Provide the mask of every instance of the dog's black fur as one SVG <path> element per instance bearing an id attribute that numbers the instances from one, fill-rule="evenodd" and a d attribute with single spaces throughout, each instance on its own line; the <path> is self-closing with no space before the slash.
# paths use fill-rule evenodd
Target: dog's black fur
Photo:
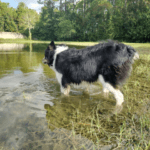
<path id="1" fill-rule="evenodd" d="M 110 41 L 107 43 L 97 44 L 97 45 L 78 50 L 74 48 L 66 50 L 62 52 L 57 55 L 55 67 L 56 69 L 59 73 L 63 74 L 62 83 L 62 84 L 65 88 L 67 84 L 74 83 L 79 84 L 83 81 L 92 82 L 97 81 L 99 75 L 102 74 L 106 82 L 108 82 L 115 87 L 117 86 L 115 85 L 121 85 L 129 75 L 131 70 L 131 63 L 132 65 L 134 55 L 136 51 L 130 46 L 127 46 L 121 43 L 116 43 L 112 41 Z M 56 47 L 55 45 L 51 43 L 50 46 L 54 48 L 51 51 L 49 47 L 45 50 L 45 58 L 47 58 L 49 62 L 48 65 L 51 66 L 53 65 L 55 51 Z"/>
<path id="2" fill-rule="evenodd" d="M 62 83 L 60 83 L 63 88 L 67 88 L 68 85 L 72 83 L 79 84 L 83 81 L 92 82 L 98 81 L 99 75 L 103 75 L 104 81 L 108 83 L 115 88 L 119 85 L 122 85 L 129 76 L 132 69 L 133 58 L 136 52 L 134 48 L 130 46 L 121 43 L 115 42 L 110 40 L 110 41 L 102 43 L 92 46 L 78 50 L 74 48 L 68 48 L 68 49 L 61 52 L 56 55 L 57 47 L 54 43 L 53 40 L 45 51 L 45 59 L 47 64 L 51 67 L 55 68 L 54 70 L 61 74 L 62 75 L 61 82 Z M 60 45 L 63 46 L 65 45 Z M 55 59 L 55 64 L 54 62 Z"/>

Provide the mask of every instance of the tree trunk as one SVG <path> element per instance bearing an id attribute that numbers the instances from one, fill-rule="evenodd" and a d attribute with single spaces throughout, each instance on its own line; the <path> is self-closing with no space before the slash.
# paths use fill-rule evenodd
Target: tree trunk
<path id="1" fill-rule="evenodd" d="M 73 0 L 73 11 L 74 13 L 75 5 L 75 0 Z"/>
<path id="2" fill-rule="evenodd" d="M 125 0 L 125 8 L 127 8 L 127 0 Z"/>
<path id="3" fill-rule="evenodd" d="M 62 0 L 60 0 L 60 5 L 59 8 L 61 12 L 62 10 Z"/>
<path id="4" fill-rule="evenodd" d="M 67 5 L 66 0 L 65 1 L 65 12 L 67 12 Z"/>
<path id="5" fill-rule="evenodd" d="M 83 17 L 85 17 L 86 4 L 86 0 L 83 0 Z"/>
<path id="6" fill-rule="evenodd" d="M 29 38 L 31 41 L 32 37 L 31 28 L 29 28 Z"/>

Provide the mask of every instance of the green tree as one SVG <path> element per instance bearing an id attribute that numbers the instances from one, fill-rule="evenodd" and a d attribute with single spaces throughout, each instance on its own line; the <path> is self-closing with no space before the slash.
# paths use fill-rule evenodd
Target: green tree
<path id="1" fill-rule="evenodd" d="M 26 28 L 25 24 L 24 23 L 24 17 L 27 13 L 27 6 L 24 4 L 26 3 L 20 2 L 18 5 L 16 12 L 17 12 L 17 19 L 18 29 L 20 33 L 24 33 Z"/>
<path id="2" fill-rule="evenodd" d="M 40 3 L 44 3 L 44 7 L 42 9 L 41 16 L 40 14 L 40 19 L 36 26 L 35 25 L 35 30 L 34 28 L 33 33 L 34 37 L 39 38 L 43 40 L 56 40 L 56 33 L 55 35 L 56 28 L 58 25 L 58 19 L 57 14 L 58 16 L 57 10 L 54 6 L 54 2 L 50 0 L 47 0 L 43 2 L 40 1 Z M 38 35 L 37 33 L 38 31 Z"/>
<path id="3" fill-rule="evenodd" d="M 39 0 L 39 3 L 43 3 L 44 5 L 41 12 L 40 19 L 38 23 L 33 31 L 37 35 L 42 39 L 47 40 L 53 39 L 60 40 L 67 40 L 88 41 L 95 41 L 109 39 L 109 38 L 114 39 L 121 41 L 140 42 L 145 42 L 150 40 L 150 0 L 90 0 L 79 0 L 81 1 L 72 0 Z M 55 1 L 57 1 L 56 5 Z"/>
<path id="4" fill-rule="evenodd" d="M 60 18 L 57 31 L 56 32 L 57 37 L 59 37 L 59 40 L 64 39 L 68 39 L 69 41 L 69 37 L 70 39 L 73 35 L 73 34 L 77 33 L 76 32 L 70 20 L 67 20 L 63 18 Z"/>
<path id="5" fill-rule="evenodd" d="M 15 18 L 16 12 L 14 8 L 8 8 L 5 16 L 5 26 L 4 24 L 5 31 L 13 32 L 17 32 L 18 31 L 17 26 L 15 20 Z"/>
<path id="6" fill-rule="evenodd" d="M 22 16 L 24 20 L 24 27 L 27 31 L 28 30 L 29 39 L 30 39 L 31 41 L 32 37 L 31 29 L 33 29 L 35 25 L 39 18 L 39 17 L 36 11 L 31 9 L 27 9 L 25 14 L 23 15 L 25 16 Z"/>
<path id="7" fill-rule="evenodd" d="M 118 0 L 116 4 L 114 5 L 111 18 L 111 31 L 114 39 L 118 39 L 122 41 L 143 42 L 149 41 L 150 39 L 150 34 L 149 30 L 150 20 L 149 22 L 150 14 L 150 4 L 148 1 L 142 0 L 137 0 L 133 1 L 129 0 L 121 1 Z"/>
<path id="8" fill-rule="evenodd" d="M 20 2 L 17 9 L 17 19 L 19 30 L 19 32 L 24 33 L 26 33 L 26 30 L 28 30 L 28 34 L 30 41 L 32 38 L 31 28 L 32 29 L 33 29 L 35 25 L 39 18 L 39 16 L 37 12 L 34 10 L 26 8 L 28 7 L 22 2 Z"/>
<path id="9" fill-rule="evenodd" d="M 0 25 L 0 31 L 15 32 L 17 31 L 17 26 L 15 20 L 16 10 L 14 8 L 10 8 L 9 5 L 9 3 L 4 3 L 0 1 L 0 20 L 1 18 Z"/>
<path id="10" fill-rule="evenodd" d="M 5 17 L 5 11 L 7 7 L 7 4 L 6 3 L 2 3 L 0 0 L 0 21 L 1 19 L 0 24 L 0 31 L 4 31 Z"/>

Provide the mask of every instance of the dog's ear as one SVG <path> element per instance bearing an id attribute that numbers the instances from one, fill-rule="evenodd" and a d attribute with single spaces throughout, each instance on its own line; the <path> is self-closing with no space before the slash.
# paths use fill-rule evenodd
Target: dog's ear
<path id="1" fill-rule="evenodd" d="M 51 41 L 50 45 L 55 45 L 54 42 L 55 41 Z"/>
<path id="2" fill-rule="evenodd" d="M 128 53 L 135 53 L 136 52 L 134 48 L 128 45 L 127 44 L 127 49 Z"/>
<path id="3" fill-rule="evenodd" d="M 54 45 L 54 41 L 51 41 L 50 45 L 49 46 L 50 51 L 51 50 L 55 50 L 56 48 L 55 43 Z"/>

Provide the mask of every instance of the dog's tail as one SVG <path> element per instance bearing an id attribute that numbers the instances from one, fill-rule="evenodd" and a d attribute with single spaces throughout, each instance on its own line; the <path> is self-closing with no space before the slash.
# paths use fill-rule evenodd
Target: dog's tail
<path id="1" fill-rule="evenodd" d="M 134 60 L 139 59 L 139 55 L 133 47 L 120 43 L 114 43 L 114 46 L 112 52 L 112 57 L 109 57 L 108 61 L 110 62 L 108 64 L 104 62 L 102 69 L 102 73 L 105 79 L 106 80 L 111 83 L 114 87 L 121 86 L 124 84 L 129 77 L 131 73 L 132 69 L 132 65 L 134 61 Z M 109 61 L 110 60 L 112 61 Z"/>
<path id="2" fill-rule="evenodd" d="M 132 47 L 127 45 L 127 46 L 125 45 L 124 49 L 124 53 L 119 54 L 123 56 L 121 56 L 122 60 L 122 61 L 119 62 L 123 65 L 117 66 L 116 66 L 117 68 L 115 72 L 116 76 L 116 84 L 121 85 L 128 79 L 131 74 L 132 70 L 132 64 L 135 62 L 133 61 L 139 59 L 139 55 L 137 51 Z M 124 60 L 126 61 L 123 61 Z"/>

